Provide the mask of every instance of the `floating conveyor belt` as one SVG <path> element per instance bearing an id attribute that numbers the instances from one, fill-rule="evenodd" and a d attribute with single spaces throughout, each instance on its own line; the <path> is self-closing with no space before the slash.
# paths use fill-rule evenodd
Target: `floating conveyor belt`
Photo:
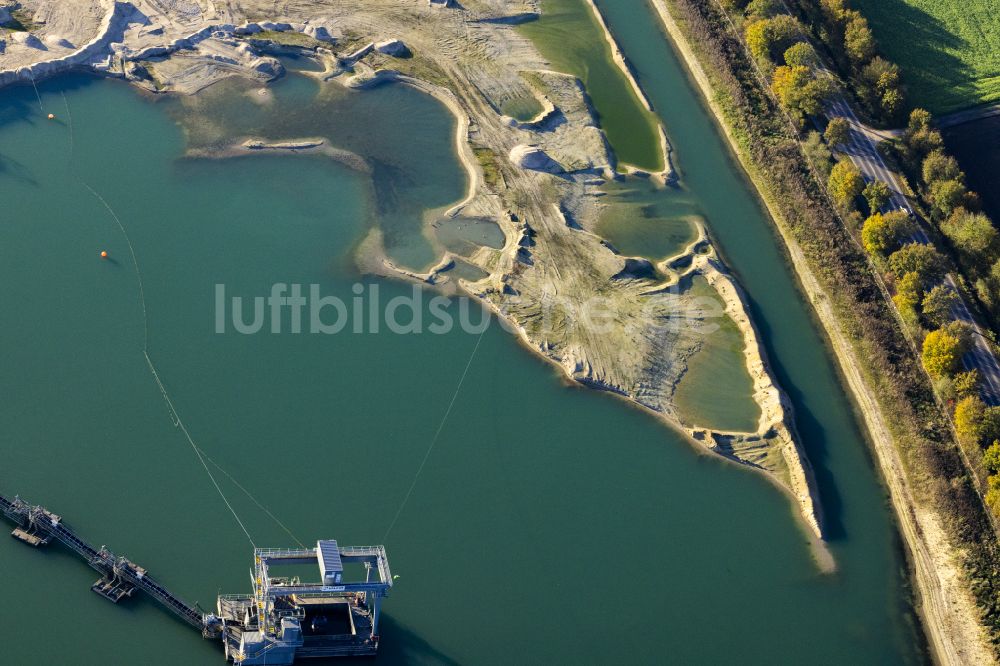
<path id="1" fill-rule="evenodd" d="M 12 535 L 33 546 L 44 545 L 56 540 L 77 554 L 89 565 L 103 575 L 92 587 L 95 592 L 116 603 L 123 598 L 131 595 L 136 589 L 141 590 L 192 627 L 199 630 L 207 637 L 219 637 L 222 623 L 212 614 L 204 614 L 171 593 L 148 574 L 145 569 L 105 548 L 96 549 L 78 536 L 62 522 L 61 518 L 40 506 L 32 505 L 15 496 L 12 500 L 0 494 L 0 508 L 5 516 L 18 526 Z"/>

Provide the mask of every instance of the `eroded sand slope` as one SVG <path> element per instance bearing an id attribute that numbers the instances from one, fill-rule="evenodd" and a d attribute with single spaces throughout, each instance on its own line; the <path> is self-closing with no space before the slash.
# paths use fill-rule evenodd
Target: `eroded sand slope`
<path id="1" fill-rule="evenodd" d="M 424 273 L 393 265 L 385 256 L 377 229 L 361 245 L 359 263 L 368 271 L 435 284 L 457 284 L 504 318 L 528 346 L 557 365 L 573 380 L 618 394 L 654 411 L 670 424 L 684 429 L 699 446 L 762 471 L 792 495 L 807 526 L 819 537 L 821 529 L 812 474 L 791 423 L 787 400 L 773 381 L 739 288 L 725 271 L 704 231 L 681 255 L 656 264 L 642 258 L 621 256 L 593 231 L 604 203 L 600 186 L 617 175 L 615 161 L 578 80 L 552 69 L 513 26 L 539 12 L 536 3 L 470 0 L 458 8 L 424 0 L 282 1 L 136 0 L 130 3 L 90 0 L 25 0 L 19 15 L 32 17 L 24 31 L 8 32 L 0 64 L 0 84 L 36 79 L 79 66 L 126 79 L 149 90 L 193 93 L 225 77 L 237 75 L 265 82 L 284 72 L 274 53 L 290 46 L 304 49 L 325 68 L 314 75 L 327 85 L 363 89 L 392 82 L 416 86 L 441 100 L 457 118 L 456 148 L 470 175 L 469 195 L 447 214 L 496 220 L 507 238 L 503 248 L 483 247 L 463 258 L 487 274 L 474 283 L 452 277 L 453 258 L 445 255 L 433 270 Z M 724 433 L 680 422 L 673 396 L 690 358 L 704 343 L 704 326 L 720 315 L 732 318 L 744 336 L 747 363 L 761 415 L 756 433 Z M 283 137 L 280 143 L 236 145 L 227 150 L 330 150 L 313 137 Z M 508 101 L 535 96 L 542 111 L 534 118 L 519 122 L 500 113 Z M 723 313 L 687 288 L 694 275 L 704 276 L 724 304 Z M 631 176 L 670 179 L 668 144 L 663 140 L 665 172 Z"/>

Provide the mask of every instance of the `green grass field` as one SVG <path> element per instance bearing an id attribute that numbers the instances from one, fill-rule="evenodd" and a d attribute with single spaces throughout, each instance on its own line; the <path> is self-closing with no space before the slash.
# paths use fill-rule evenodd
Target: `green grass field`
<path id="1" fill-rule="evenodd" d="M 1000 4 L 995 0 L 855 0 L 854 5 L 868 18 L 883 54 L 901 66 L 911 101 L 936 113 L 945 113 L 982 103 L 1000 101 Z"/>

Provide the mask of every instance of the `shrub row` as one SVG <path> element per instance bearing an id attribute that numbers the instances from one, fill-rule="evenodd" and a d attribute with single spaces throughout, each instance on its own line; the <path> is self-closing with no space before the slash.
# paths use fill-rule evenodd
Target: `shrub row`
<path id="1" fill-rule="evenodd" d="M 905 112 L 905 90 L 901 80 L 899 67 L 877 53 L 877 45 L 867 20 L 860 12 L 850 7 L 848 0 L 789 0 L 790 4 L 799 11 L 811 28 L 815 40 L 824 47 L 824 51 L 850 86 L 850 90 L 855 94 L 866 115 L 877 124 L 891 125 L 899 121 Z"/>
<path id="2" fill-rule="evenodd" d="M 944 152 L 941 134 L 932 127 L 930 114 L 918 108 L 911 113 L 899 152 L 908 171 L 917 173 L 921 185 L 919 189 L 931 212 L 930 220 L 960 272 L 932 245 L 912 242 L 917 227 L 905 211 L 879 212 L 891 199 L 888 184 L 877 180 L 865 184 L 862 174 L 848 159 L 833 163 L 830 149 L 849 142 L 851 129 L 844 117 L 830 119 L 821 138 L 818 132 L 810 132 L 801 147 L 814 168 L 827 178 L 827 191 L 844 219 L 856 230 L 860 226 L 863 245 L 895 293 L 892 299 L 913 338 L 922 348 L 922 361 L 940 396 L 954 405 L 955 381 L 961 370 L 961 357 L 969 348 L 971 336 L 950 314 L 962 297 L 942 281 L 948 272 L 964 276 L 974 287 L 981 305 L 1000 310 L 1000 299 L 993 297 L 1000 285 L 1000 241 L 991 221 L 979 211 L 979 198 L 964 186 L 964 176 L 955 159 Z M 834 91 L 830 78 L 821 75 L 822 67 L 799 22 L 773 0 L 753 0 L 743 8 L 738 0 L 727 0 L 730 11 L 743 26 L 744 41 L 780 105 L 802 126 L 806 117 L 823 118 L 823 103 Z M 813 14 L 836 30 L 836 43 L 828 44 L 836 62 L 844 62 L 847 76 L 878 63 L 874 42 L 863 17 L 843 0 L 821 0 Z M 988 471 L 981 466 L 982 454 L 977 449 L 966 458 L 985 482 L 981 487 L 1000 487 L 1000 478 L 987 478 Z M 960 385 L 975 389 L 980 378 L 977 372 L 961 373 Z M 857 204 L 863 194 L 869 216 L 863 223 Z M 1000 516 L 1000 489 L 990 506 Z M 891 81 L 898 85 L 898 71 Z"/>
<path id="3" fill-rule="evenodd" d="M 1000 561 L 995 534 L 930 385 L 880 289 L 864 255 L 828 203 L 823 190 L 800 151 L 797 139 L 779 109 L 757 80 L 754 65 L 736 34 L 714 0 L 667 0 L 711 80 L 718 105 L 762 193 L 770 203 L 783 233 L 800 247 L 812 272 L 829 296 L 839 321 L 854 346 L 858 357 L 866 359 L 865 376 L 880 399 L 918 502 L 936 508 L 945 519 L 945 527 L 954 544 L 965 553 L 964 564 L 971 586 L 994 637 L 1000 636 L 1000 610 L 995 603 L 1000 594 Z M 826 150 L 817 136 L 811 136 L 803 147 L 807 153 Z M 899 268 L 923 266 L 917 257 L 896 260 Z"/>

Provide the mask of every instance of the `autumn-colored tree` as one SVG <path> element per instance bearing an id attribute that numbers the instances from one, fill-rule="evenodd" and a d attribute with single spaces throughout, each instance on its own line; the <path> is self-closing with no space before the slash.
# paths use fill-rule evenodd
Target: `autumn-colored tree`
<path id="1" fill-rule="evenodd" d="M 802 27 L 797 20 L 786 14 L 780 14 L 771 18 L 752 21 L 746 27 L 744 33 L 747 45 L 753 55 L 758 59 L 773 62 L 803 34 Z"/>
<path id="2" fill-rule="evenodd" d="M 1000 472 L 1000 441 L 994 440 L 991 445 L 987 447 L 983 454 L 983 465 L 985 469 L 994 474 Z"/>
<path id="3" fill-rule="evenodd" d="M 824 13 L 831 22 L 837 22 L 842 21 L 845 14 L 848 11 L 847 6 L 847 0 L 821 0 L 821 7 Z"/>
<path id="4" fill-rule="evenodd" d="M 995 516 L 1000 517 L 1000 475 L 991 475 L 987 477 L 987 490 L 984 496 L 984 500 L 987 505 Z"/>
<path id="5" fill-rule="evenodd" d="M 836 92 L 836 84 L 832 78 L 820 76 L 814 76 L 812 81 L 808 84 L 802 107 L 803 112 L 812 115 L 819 115 L 822 111 L 823 104 L 833 96 Z"/>
<path id="6" fill-rule="evenodd" d="M 829 145 L 833 147 L 845 144 L 850 140 L 850 125 L 847 119 L 840 116 L 838 116 L 831 119 L 828 123 L 824 133 L 824 137 Z"/>
<path id="7" fill-rule="evenodd" d="M 748 22 L 744 30 L 744 36 L 747 46 L 755 58 L 760 59 L 765 59 L 769 57 L 771 46 L 771 41 L 769 29 L 769 23 L 767 19 L 759 19 Z"/>
<path id="8" fill-rule="evenodd" d="M 981 299 L 990 307 L 994 309 L 1000 308 L 1000 259 L 996 259 L 989 267 L 988 271 L 984 268 L 984 276 L 977 280 L 976 287 Z"/>
<path id="9" fill-rule="evenodd" d="M 813 77 L 809 68 L 802 66 L 780 66 L 773 73 L 771 88 L 786 109 L 798 109 L 803 92 Z"/>
<path id="10" fill-rule="evenodd" d="M 923 160 L 921 173 L 924 183 L 930 185 L 936 181 L 953 180 L 961 180 L 963 175 L 955 158 L 946 154 L 943 150 L 939 149 L 927 155 Z"/>
<path id="11" fill-rule="evenodd" d="M 952 335 L 946 329 L 938 329 L 930 333 L 925 337 L 922 348 L 922 362 L 925 369 L 932 377 L 944 377 L 952 375 L 959 367 L 960 359 L 964 351 L 961 339 Z"/>
<path id="12" fill-rule="evenodd" d="M 828 180 L 828 188 L 835 202 L 843 208 L 852 209 L 855 198 L 862 192 L 864 185 L 864 180 L 859 170 L 849 160 L 843 160 L 834 165 Z"/>
<path id="13" fill-rule="evenodd" d="M 783 57 L 785 64 L 789 66 L 802 66 L 812 68 L 816 66 L 818 62 L 816 54 L 811 45 L 806 42 L 797 42 L 784 51 Z"/>
<path id="14" fill-rule="evenodd" d="M 857 10 L 847 7 L 842 11 L 840 20 L 845 28 L 850 23 L 855 20 L 865 20 L 863 15 Z"/>
<path id="15" fill-rule="evenodd" d="M 915 242 L 907 244 L 889 256 L 889 267 L 895 275 L 900 276 L 913 272 L 918 275 L 922 285 L 926 287 L 941 280 L 945 276 L 946 266 L 944 258 L 932 245 Z"/>
<path id="16" fill-rule="evenodd" d="M 916 312 L 916 308 L 921 302 L 923 295 L 923 286 L 921 282 L 920 277 L 917 273 L 907 273 L 900 278 L 896 283 L 896 293 L 893 295 L 892 300 L 901 313 L 908 315 L 912 313 L 915 318 Z"/>
<path id="17" fill-rule="evenodd" d="M 994 514 L 1000 516 L 1000 475 L 992 475 L 987 478 L 988 489 L 984 498 L 986 503 Z"/>
<path id="18" fill-rule="evenodd" d="M 863 246 L 870 254 L 884 256 L 896 251 L 913 233 L 913 225 L 906 214 L 901 211 L 893 211 L 885 214 L 876 212 L 867 219 L 863 225 L 861 234 Z"/>
<path id="19" fill-rule="evenodd" d="M 879 56 L 875 56 L 861 71 L 861 79 L 879 96 L 898 87 L 900 79 L 900 71 L 897 65 Z"/>
<path id="20" fill-rule="evenodd" d="M 933 327 L 939 327 L 954 319 L 950 311 L 959 303 L 960 299 L 954 290 L 943 284 L 939 284 L 930 289 L 925 295 L 921 303 L 921 310 L 924 316 Z"/>
<path id="21" fill-rule="evenodd" d="M 867 22 L 862 16 L 853 19 L 846 25 L 844 36 L 844 44 L 846 52 L 853 62 L 859 65 L 871 59 L 875 52 L 875 41 Z"/>
<path id="22" fill-rule="evenodd" d="M 958 179 L 951 180 L 939 180 L 932 183 L 929 189 L 929 197 L 932 203 L 934 211 L 941 217 L 947 217 L 958 207 L 965 203 L 967 190 L 963 183 Z"/>
<path id="23" fill-rule="evenodd" d="M 882 95 L 881 102 L 882 108 L 885 114 L 891 118 L 895 118 L 904 107 L 905 98 L 901 89 L 897 88 L 888 90 Z"/>
<path id="24" fill-rule="evenodd" d="M 996 311 L 1000 305 L 1000 301 L 997 300 L 1000 295 L 1000 291 L 992 281 L 987 278 L 980 277 L 976 279 L 973 285 L 977 295 L 987 309 L 991 311 Z"/>
<path id="25" fill-rule="evenodd" d="M 912 163 L 916 164 L 931 152 L 943 146 L 943 140 L 939 132 L 933 128 L 931 114 L 926 110 L 918 108 L 911 112 L 906 130 L 903 135 L 906 148 Z"/>
<path id="26" fill-rule="evenodd" d="M 988 406 L 985 410 L 983 420 L 983 430 L 981 444 L 989 443 L 1000 439 L 1000 407 L 994 406 Z"/>
<path id="27" fill-rule="evenodd" d="M 874 180 L 867 184 L 862 193 L 869 206 L 869 211 L 874 212 L 878 211 L 890 200 L 891 192 L 887 184 L 880 180 Z"/>
<path id="28" fill-rule="evenodd" d="M 782 13 L 772 17 L 769 21 L 770 25 L 770 32 L 772 40 L 772 45 L 775 50 L 771 56 L 773 60 L 777 54 L 782 53 L 793 43 L 804 38 L 804 31 L 800 22 L 790 15 Z"/>
<path id="29" fill-rule="evenodd" d="M 994 264 L 992 269 L 984 276 L 976 279 L 974 285 L 978 297 L 989 310 L 995 314 L 1000 313 L 1000 278 L 994 275 L 999 272 L 995 269 L 1000 268 L 1000 260 L 997 260 Z"/>
<path id="30" fill-rule="evenodd" d="M 987 216 L 982 213 L 972 213 L 962 208 L 956 208 L 946 221 L 941 224 L 941 230 L 955 245 L 959 251 L 976 260 L 981 260 L 985 263 L 991 260 L 1000 247 L 1000 241 L 997 230 Z"/>
<path id="31" fill-rule="evenodd" d="M 900 110 L 903 100 L 899 67 L 879 56 L 874 56 L 869 63 L 862 68 L 860 78 L 863 83 L 860 93 L 872 107 L 882 109 L 888 116 L 892 117 Z"/>
<path id="32" fill-rule="evenodd" d="M 909 115 L 906 131 L 907 134 L 912 134 L 932 128 L 933 117 L 930 112 L 922 108 L 914 108 Z"/>
<path id="33" fill-rule="evenodd" d="M 967 322 L 956 320 L 944 324 L 941 328 L 953 336 L 959 339 L 966 350 L 970 347 L 973 337 L 973 328 Z"/>
<path id="34" fill-rule="evenodd" d="M 968 371 L 959 373 L 955 376 L 952 385 L 956 396 L 961 399 L 978 394 L 981 375 L 977 369 L 973 369 Z"/>
<path id="35" fill-rule="evenodd" d="M 985 404 L 978 395 L 971 395 L 960 400 L 956 405 L 953 417 L 957 433 L 962 438 L 968 441 L 978 443 L 983 433 L 986 408 Z"/>
<path id="36" fill-rule="evenodd" d="M 771 17 L 778 13 L 780 7 L 777 0 L 752 0 L 746 5 L 745 14 L 748 18 L 766 19 Z"/>
<path id="37" fill-rule="evenodd" d="M 921 130 L 908 137 L 907 146 L 908 150 L 917 164 L 925 156 L 929 153 L 943 146 L 943 139 L 939 131 L 935 129 Z"/>
<path id="38" fill-rule="evenodd" d="M 822 104 L 833 92 L 833 84 L 828 78 L 816 78 L 809 67 L 800 66 L 780 66 L 775 69 L 772 79 L 772 89 L 784 108 L 797 115 L 818 115 L 822 110 Z"/>

